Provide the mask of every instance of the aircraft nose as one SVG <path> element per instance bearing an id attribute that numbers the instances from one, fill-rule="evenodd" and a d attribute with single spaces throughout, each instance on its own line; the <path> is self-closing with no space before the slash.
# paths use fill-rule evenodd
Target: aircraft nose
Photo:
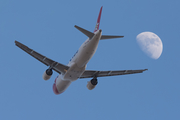
<path id="1" fill-rule="evenodd" d="M 53 91 L 56 95 L 61 94 L 58 90 L 56 86 L 56 81 L 58 77 L 58 75 L 54 82 L 53 87 Z"/>

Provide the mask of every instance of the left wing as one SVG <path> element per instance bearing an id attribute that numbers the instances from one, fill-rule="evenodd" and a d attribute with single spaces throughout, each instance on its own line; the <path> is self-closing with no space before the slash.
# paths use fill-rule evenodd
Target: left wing
<path id="1" fill-rule="evenodd" d="M 129 74 L 142 73 L 144 71 L 149 70 L 147 69 L 143 69 L 139 70 L 127 70 L 113 71 L 100 71 L 86 70 L 82 75 L 80 78 L 86 78 L 101 77 L 109 76 L 124 75 Z"/>
<path id="2" fill-rule="evenodd" d="M 64 73 L 69 69 L 69 67 L 60 63 L 57 62 L 50 59 L 45 56 L 44 56 L 37 52 L 29 48 L 21 43 L 17 41 L 15 41 L 16 46 L 17 46 L 32 56 L 41 62 L 48 66 L 49 66 L 54 70 L 59 73 L 59 74 Z"/>

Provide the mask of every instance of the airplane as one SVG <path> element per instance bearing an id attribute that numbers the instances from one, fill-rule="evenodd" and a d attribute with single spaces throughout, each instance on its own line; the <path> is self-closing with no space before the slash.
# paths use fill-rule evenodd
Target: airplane
<path id="1" fill-rule="evenodd" d="M 81 45 L 79 49 L 74 55 L 67 65 L 62 64 L 51 59 L 33 50 L 21 43 L 17 41 L 15 41 L 15 45 L 17 46 L 26 52 L 30 55 L 35 58 L 49 67 L 44 73 L 43 75 L 43 79 L 45 80 L 49 80 L 53 74 L 53 70 L 60 74 L 56 77 L 56 78 L 53 85 L 53 92 L 57 95 L 63 93 L 69 86 L 72 82 L 78 80 L 76 79 L 88 78 L 92 78 L 89 82 L 88 80 L 87 88 L 90 90 L 94 89 L 98 83 L 97 77 L 102 77 L 111 76 L 122 75 L 138 73 L 142 73 L 142 72 L 147 70 L 148 69 L 132 70 L 128 70 L 106 71 L 86 70 L 86 68 L 87 64 L 92 57 L 96 51 L 100 40 L 116 38 L 122 38 L 125 36 L 122 36 L 102 35 L 102 31 L 103 30 L 99 29 L 101 15 L 103 6 L 100 9 L 100 10 L 94 32 L 91 32 L 80 27 L 76 25 L 74 27 L 76 28 L 83 33 L 88 37 L 86 41 Z"/>

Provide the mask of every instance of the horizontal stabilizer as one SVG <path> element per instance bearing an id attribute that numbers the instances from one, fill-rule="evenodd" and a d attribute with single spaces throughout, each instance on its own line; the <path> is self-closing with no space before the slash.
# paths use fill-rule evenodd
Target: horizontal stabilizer
<path id="1" fill-rule="evenodd" d="M 91 39 L 94 35 L 95 34 L 91 32 L 80 27 L 76 25 L 74 27 L 76 28 L 87 36 Z"/>
<path id="2" fill-rule="evenodd" d="M 101 40 L 106 39 L 121 38 L 125 37 L 123 36 L 116 36 L 106 35 L 102 35 L 101 38 Z"/>

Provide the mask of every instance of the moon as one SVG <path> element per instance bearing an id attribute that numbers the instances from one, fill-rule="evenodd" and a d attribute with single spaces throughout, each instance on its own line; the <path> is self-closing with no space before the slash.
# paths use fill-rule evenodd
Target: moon
<path id="1" fill-rule="evenodd" d="M 139 35 L 137 35 L 136 39 L 138 44 L 143 52 L 148 56 L 153 59 L 157 59 L 161 56 L 163 49 L 163 45 L 161 40 L 155 33 L 151 32 L 144 32 L 140 33 Z"/>

